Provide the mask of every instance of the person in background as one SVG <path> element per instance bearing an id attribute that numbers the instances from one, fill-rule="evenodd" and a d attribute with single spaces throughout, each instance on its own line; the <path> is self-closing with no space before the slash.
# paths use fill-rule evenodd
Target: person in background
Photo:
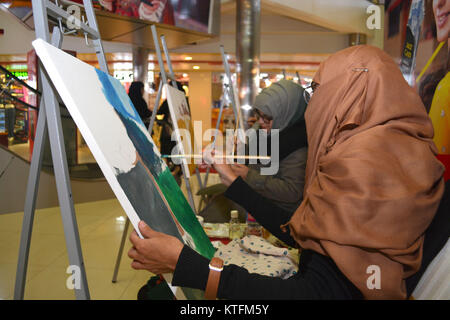
<path id="1" fill-rule="evenodd" d="M 150 119 L 152 112 L 150 111 L 146 102 L 143 98 L 144 92 L 144 86 L 143 82 L 137 81 L 131 83 L 128 94 L 131 100 L 141 119 L 147 128 L 150 123 Z"/>
<path id="2" fill-rule="evenodd" d="M 278 172 L 273 175 L 265 175 L 261 173 L 262 164 L 252 164 L 248 165 L 238 164 L 231 165 L 231 169 L 245 180 L 253 189 L 274 202 L 282 208 L 293 212 L 300 204 L 303 198 L 303 193 L 306 161 L 307 157 L 306 134 L 304 119 L 304 114 L 307 104 L 305 100 L 303 87 L 293 81 L 282 79 L 261 91 L 256 98 L 253 110 L 257 120 L 256 127 L 260 130 L 265 130 L 270 138 L 273 129 L 279 129 L 278 145 L 279 155 Z M 269 145 L 266 150 L 272 150 Z"/>
<path id="3" fill-rule="evenodd" d="M 262 196 L 252 192 L 246 183 L 230 169 L 226 175 L 230 184 L 228 192 L 238 185 L 239 192 L 234 195 L 264 227 L 287 244 L 297 244 L 302 248 L 298 273 L 287 279 L 253 274 L 235 265 L 227 265 L 217 271 L 210 267 L 211 262 L 174 237 L 155 231 L 141 221 L 139 227 L 145 239 L 140 239 L 135 230 L 130 237 L 133 246 L 128 253 L 134 269 L 144 269 L 154 273 L 174 272 L 172 285 L 207 290 L 219 298 L 233 299 L 404 299 L 408 297 L 405 282 L 421 268 L 422 252 L 425 232 L 435 216 L 444 193 L 443 166 L 436 158 L 437 149 L 433 142 L 433 127 L 419 96 L 406 82 L 396 63 L 382 50 L 369 46 L 354 46 L 336 53 L 322 63 L 314 78 L 316 86 L 305 115 L 308 138 L 308 156 L 304 200 L 293 215 L 267 201 Z M 219 281 L 209 281 L 209 275 L 214 272 Z"/>
<path id="4" fill-rule="evenodd" d="M 16 117 L 16 110 L 14 104 L 10 103 L 6 103 L 5 106 L 6 123 L 6 127 L 8 132 L 8 140 L 12 143 L 14 140 L 15 135 L 14 132 Z"/>

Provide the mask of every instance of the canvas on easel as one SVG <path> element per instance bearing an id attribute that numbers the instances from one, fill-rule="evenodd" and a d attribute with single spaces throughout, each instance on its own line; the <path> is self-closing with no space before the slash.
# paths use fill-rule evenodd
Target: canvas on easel
<path id="1" fill-rule="evenodd" d="M 153 229 L 176 237 L 207 258 L 211 258 L 215 250 L 167 166 L 161 157 L 148 132 L 120 82 L 107 74 L 65 53 L 42 40 L 38 39 L 32 43 L 45 69 L 79 129 L 107 180 L 134 227 L 139 235 L 138 222 L 142 219 Z"/>
<path id="2" fill-rule="evenodd" d="M 177 150 L 173 151 L 176 154 L 187 156 L 179 159 L 184 168 L 188 179 L 196 170 L 195 158 L 191 156 L 198 153 L 201 154 L 201 149 L 196 144 L 192 122 L 189 107 L 184 92 L 183 92 L 165 83 L 164 88 L 167 99 L 174 131 L 177 141 Z"/>

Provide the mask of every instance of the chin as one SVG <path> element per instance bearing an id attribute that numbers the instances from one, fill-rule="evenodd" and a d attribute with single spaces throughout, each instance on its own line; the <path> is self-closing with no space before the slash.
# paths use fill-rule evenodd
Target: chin
<path id="1" fill-rule="evenodd" d="M 438 42 L 448 41 L 447 40 L 449 39 L 450 35 L 450 30 L 446 31 L 442 30 L 442 31 L 438 32 L 440 31 L 437 32 L 437 37 L 436 37 Z"/>

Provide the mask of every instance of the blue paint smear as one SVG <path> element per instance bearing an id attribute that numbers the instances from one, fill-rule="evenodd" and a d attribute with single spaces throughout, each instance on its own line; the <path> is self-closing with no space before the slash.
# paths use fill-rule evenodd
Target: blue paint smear
<path id="1" fill-rule="evenodd" d="M 146 130 L 145 126 L 131 102 L 125 91 L 120 83 L 117 79 L 112 78 L 108 75 L 100 70 L 96 69 L 97 74 L 103 87 L 102 90 L 109 103 L 113 106 L 116 112 L 125 126 L 128 136 L 141 157 L 145 165 L 150 171 L 155 178 L 163 171 L 162 161 L 158 155 L 154 152 L 153 145 L 151 142 L 142 130 Z"/>
<path id="2" fill-rule="evenodd" d="M 103 86 L 103 91 L 107 99 L 117 112 L 123 115 L 131 118 L 136 121 L 140 124 L 145 127 L 138 113 L 135 109 L 130 99 L 123 88 L 122 84 L 116 79 L 112 78 L 107 74 L 100 70 L 95 69 L 99 79 Z"/>

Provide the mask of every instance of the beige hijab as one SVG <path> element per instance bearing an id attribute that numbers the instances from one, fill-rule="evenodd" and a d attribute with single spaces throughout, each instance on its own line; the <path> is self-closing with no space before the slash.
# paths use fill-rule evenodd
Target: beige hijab
<path id="1" fill-rule="evenodd" d="M 358 46 L 346 49 L 333 55 L 322 64 L 314 79 L 320 85 L 313 95 L 305 114 L 309 147 L 304 200 L 288 224 L 292 235 L 301 247 L 311 249 L 332 258 L 342 272 L 368 299 L 399 299 L 406 298 L 405 279 L 418 270 L 422 257 L 423 234 L 430 223 L 438 207 L 444 188 L 442 164 L 435 158 L 436 148 L 433 142 L 433 129 L 432 124 L 419 97 L 405 81 L 398 67 L 390 57 L 380 49 L 368 46 Z M 376 289 L 376 268 L 380 271 L 380 288 Z"/>

